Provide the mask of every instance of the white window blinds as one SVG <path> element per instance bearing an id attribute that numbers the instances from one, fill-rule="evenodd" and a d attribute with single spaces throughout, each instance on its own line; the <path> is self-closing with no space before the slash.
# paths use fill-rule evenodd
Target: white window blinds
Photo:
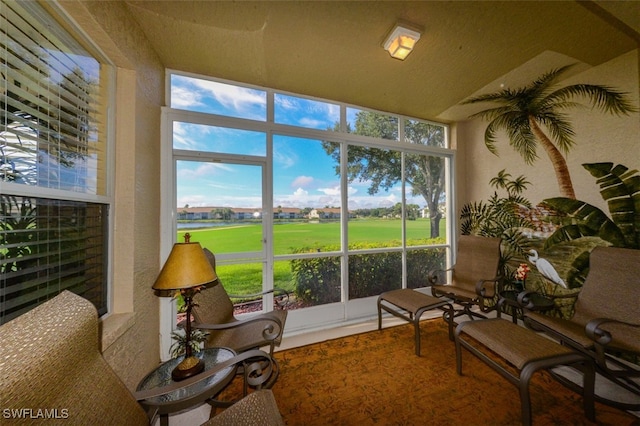
<path id="1" fill-rule="evenodd" d="M 2 111 L 2 131 L 0 137 L 0 177 L 3 181 L 90 194 L 105 194 L 105 182 L 103 122 L 100 105 L 100 63 L 69 35 L 35 2 L 1 1 L 0 6 L 0 47 Z"/>
<path id="2" fill-rule="evenodd" d="M 0 324 L 7 322 L 65 290 L 69 290 L 93 302 L 101 315 L 107 312 L 108 204 L 95 202 L 106 199 L 106 142 L 105 98 L 108 66 L 103 65 L 35 1 L 0 1 Z"/>

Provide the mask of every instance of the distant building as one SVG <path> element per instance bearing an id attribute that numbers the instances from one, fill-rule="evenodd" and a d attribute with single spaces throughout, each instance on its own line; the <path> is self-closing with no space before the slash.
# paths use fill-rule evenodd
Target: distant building
<path id="1" fill-rule="evenodd" d="M 262 211 L 258 208 L 235 208 L 212 206 L 205 207 L 177 207 L 177 219 L 190 221 L 199 220 L 242 220 L 262 218 Z M 324 208 L 304 209 L 288 207 L 274 207 L 273 212 L 273 219 L 278 220 L 305 219 L 341 219 L 341 208 Z M 309 211 L 308 215 L 304 212 Z"/>

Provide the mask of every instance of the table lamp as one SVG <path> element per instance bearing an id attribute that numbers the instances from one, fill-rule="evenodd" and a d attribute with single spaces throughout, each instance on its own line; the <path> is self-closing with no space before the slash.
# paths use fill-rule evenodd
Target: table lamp
<path id="1" fill-rule="evenodd" d="M 193 355 L 191 345 L 191 311 L 194 305 L 193 296 L 209 284 L 214 282 L 218 279 L 200 244 L 190 242 L 189 234 L 185 234 L 185 243 L 175 243 L 170 254 L 152 288 L 159 297 L 174 296 L 178 291 L 183 297 L 186 308 L 186 343 L 184 360 L 179 363 L 172 372 L 172 378 L 177 381 L 185 379 L 203 371 L 204 363 L 200 358 Z"/>

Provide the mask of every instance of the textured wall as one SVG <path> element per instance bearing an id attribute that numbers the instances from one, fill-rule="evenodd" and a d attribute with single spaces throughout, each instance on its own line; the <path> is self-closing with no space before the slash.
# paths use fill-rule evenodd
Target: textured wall
<path id="1" fill-rule="evenodd" d="M 112 171 L 115 176 L 115 221 L 116 228 L 113 247 L 114 291 L 117 299 L 114 303 L 114 312 L 118 314 L 133 310 L 133 319 L 115 341 L 103 350 L 106 359 L 130 388 L 134 389 L 139 380 L 159 362 L 159 335 L 158 299 L 150 289 L 159 271 L 159 214 L 149 214 L 160 210 L 159 178 L 160 174 L 160 123 L 164 89 L 164 68 L 135 23 L 129 16 L 125 5 L 121 2 L 65 1 L 60 4 L 119 68 L 118 94 L 116 108 L 116 166 Z"/>
<path id="2" fill-rule="evenodd" d="M 457 124 L 457 147 L 460 152 L 457 173 L 462 191 L 459 197 L 458 209 L 468 201 L 485 200 L 494 193 L 488 182 L 503 168 L 514 177 L 524 175 L 531 184 L 525 195 L 534 205 L 546 198 L 559 196 L 558 185 L 550 162 L 544 151 L 538 147 L 539 159 L 532 165 L 526 165 L 520 156 L 510 147 L 506 134 L 499 134 L 497 146 L 499 157 L 490 153 L 484 143 L 484 132 L 488 122 L 477 119 Z M 624 165 L 632 169 L 640 169 L 639 137 L 640 133 L 640 112 L 620 117 L 588 108 L 567 110 L 569 120 L 574 127 L 576 144 L 566 157 L 577 199 L 591 203 L 602 209 L 608 211 L 593 177 L 582 167 L 582 163 L 611 162 Z M 566 84 L 588 83 L 608 86 L 628 93 L 634 105 L 638 108 L 639 88 L 638 49 L 566 80 Z"/>

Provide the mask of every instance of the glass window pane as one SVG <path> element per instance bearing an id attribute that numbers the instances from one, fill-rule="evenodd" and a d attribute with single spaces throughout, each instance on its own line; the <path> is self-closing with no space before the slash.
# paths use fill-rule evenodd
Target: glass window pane
<path id="1" fill-rule="evenodd" d="M 367 249 L 366 243 L 382 243 L 384 247 L 401 247 L 402 230 L 402 195 L 400 179 L 401 175 L 401 154 L 397 151 L 355 146 L 348 146 L 349 172 L 348 202 L 350 215 L 348 229 L 349 249 Z"/>
<path id="2" fill-rule="evenodd" d="M 375 112 L 351 108 L 347 108 L 347 132 L 369 137 L 398 141 L 399 137 L 398 128 L 399 122 L 397 117 Z"/>
<path id="3" fill-rule="evenodd" d="M 262 121 L 266 121 L 266 91 L 254 89 L 181 75 L 171 74 L 171 84 L 170 103 L 172 108 L 220 115 Z"/>
<path id="4" fill-rule="evenodd" d="M 426 240 L 445 236 L 445 230 L 444 211 L 446 203 L 445 172 L 445 159 L 441 157 L 412 154 L 405 154 L 405 190 L 407 219 L 406 230 L 407 245 L 412 246 L 437 243 L 434 241 Z"/>
<path id="5" fill-rule="evenodd" d="M 325 102 L 280 94 L 276 92 L 274 102 L 275 123 L 324 130 L 331 130 L 339 126 L 340 118 L 340 108 L 338 105 Z"/>
<path id="6" fill-rule="evenodd" d="M 444 126 L 416 120 L 407 119 L 405 122 L 405 142 L 437 147 L 445 147 L 445 130 Z"/>
<path id="7" fill-rule="evenodd" d="M 407 288 L 415 288 L 426 287 L 430 285 L 427 280 L 428 275 L 430 271 L 446 269 L 446 248 L 435 248 L 412 250 L 407 251 Z"/>
<path id="8" fill-rule="evenodd" d="M 253 165 L 244 165 L 214 162 L 176 161 L 178 241 L 183 241 L 183 233 L 190 232 L 193 241 L 211 249 L 216 254 L 223 253 L 262 252 L 263 231 L 262 224 L 262 167 Z"/>
<path id="9" fill-rule="evenodd" d="M 173 130 L 173 148 L 175 149 L 234 154 L 245 155 L 262 156 L 266 156 L 266 133 L 260 132 L 215 126 L 205 125 L 174 121 Z"/>
<path id="10" fill-rule="evenodd" d="M 340 246 L 340 224 L 341 210 L 340 177 L 331 155 L 339 155 L 339 145 L 335 143 L 276 135 L 273 142 L 274 234 L 274 251 L 276 255 L 296 253 L 302 250 L 325 251 L 338 250 Z"/>
<path id="11" fill-rule="evenodd" d="M 234 305 L 234 314 L 241 314 L 262 311 L 263 307 L 261 292 L 263 287 L 262 278 L 263 268 L 263 264 L 259 262 L 236 264 L 225 264 L 223 261 L 217 260 L 216 269 L 217 274 L 221 283 L 230 297 Z M 207 246 L 215 255 L 214 248 Z"/>
<path id="12" fill-rule="evenodd" d="M 295 301 L 302 306 L 312 306 L 340 302 L 341 298 L 341 263 L 339 257 L 317 257 L 319 258 L 300 259 L 290 260 L 290 266 L 292 273 L 292 277 L 295 287 Z"/>
<path id="13" fill-rule="evenodd" d="M 351 300 L 364 297 L 375 296 L 387 291 L 401 288 L 402 284 L 402 253 L 398 251 L 396 252 L 384 252 L 380 253 L 351 255 L 349 257 L 349 299 Z"/>

